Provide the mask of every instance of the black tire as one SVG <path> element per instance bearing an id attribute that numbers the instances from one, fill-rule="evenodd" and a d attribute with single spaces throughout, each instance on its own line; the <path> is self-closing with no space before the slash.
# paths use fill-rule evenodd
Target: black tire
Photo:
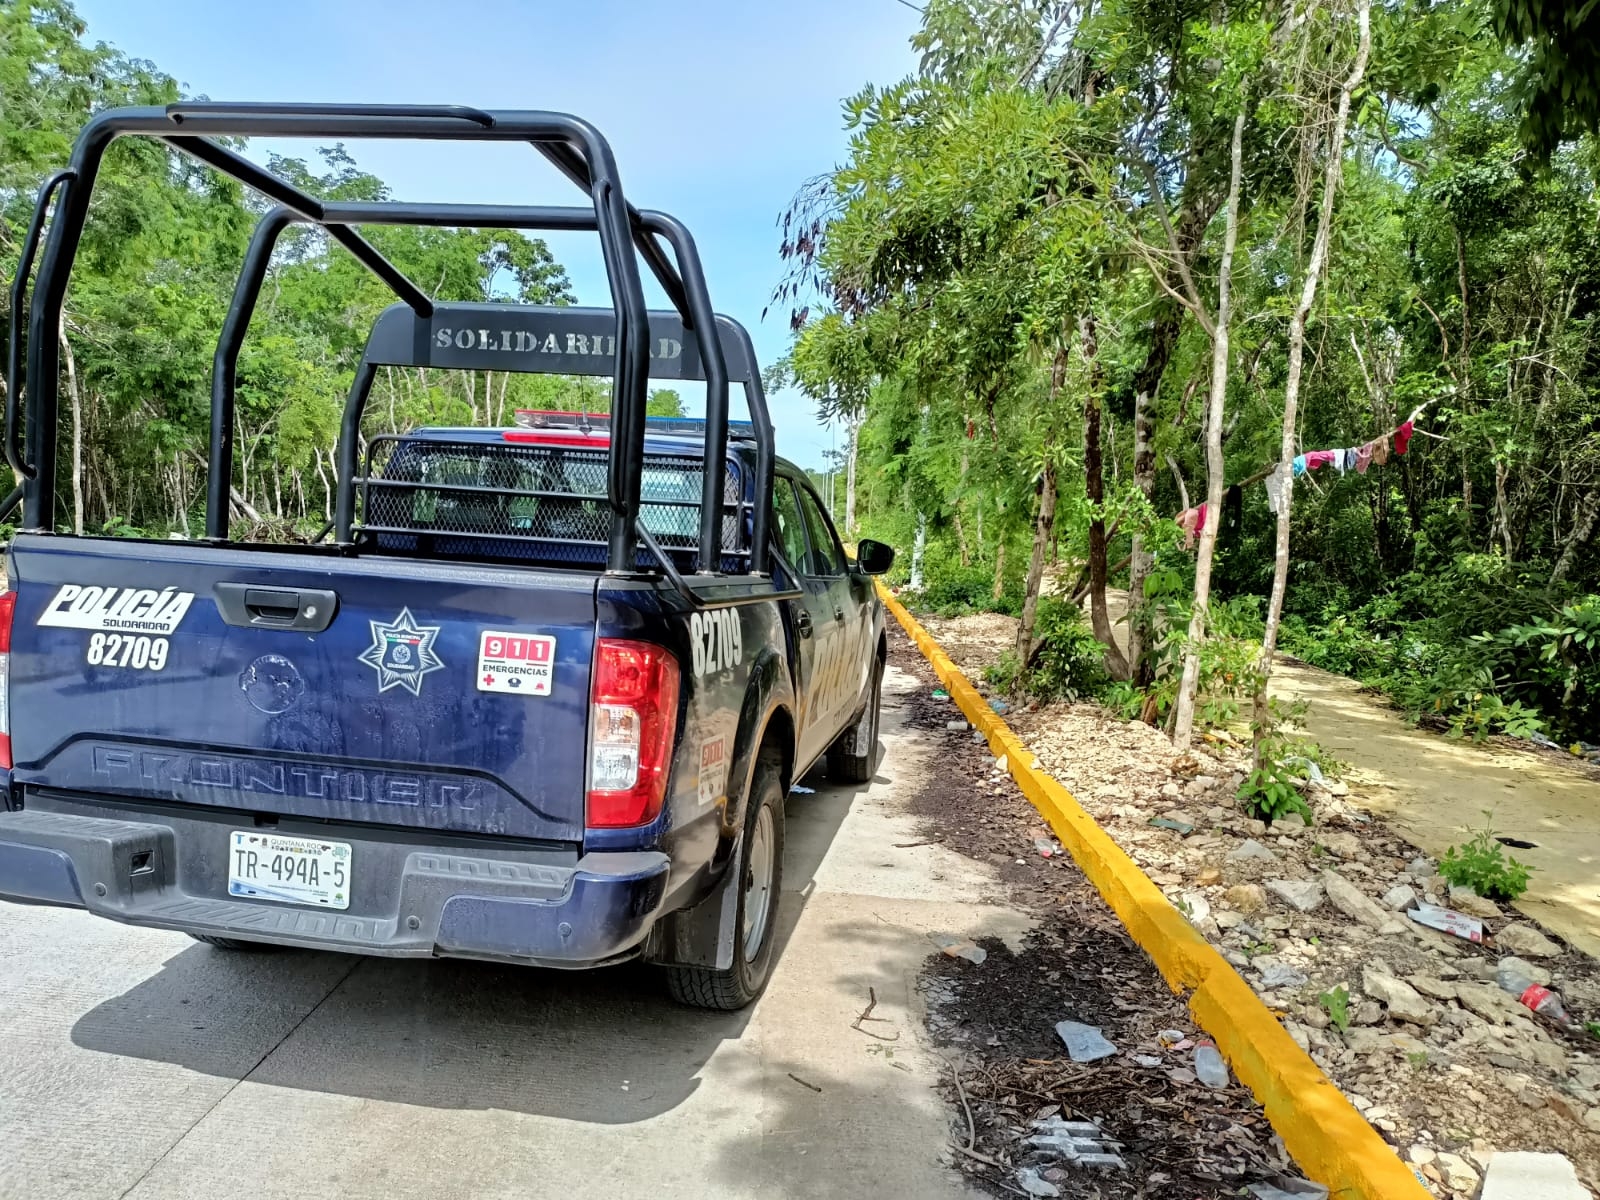
<path id="1" fill-rule="evenodd" d="M 744 836 L 743 878 L 730 884 L 739 887 L 734 960 L 727 970 L 698 966 L 669 965 L 666 969 L 669 992 L 675 1001 L 689 1006 L 720 1011 L 733 1011 L 744 1008 L 760 995 L 769 977 L 773 958 L 782 880 L 784 836 L 783 797 L 778 769 L 768 761 L 761 762 L 752 785 L 751 808 L 746 818 Z M 766 878 L 763 908 L 756 913 L 762 924 L 752 952 L 748 940 L 755 929 L 746 930 L 748 907 L 762 899 L 752 872 L 759 869 Z"/>
<path id="2" fill-rule="evenodd" d="M 212 935 L 192 934 L 188 935 L 195 940 L 222 950 L 233 952 L 260 952 L 273 951 L 281 948 L 274 944 L 249 941 Z"/>
<path id="3" fill-rule="evenodd" d="M 851 783 L 869 783 L 873 777 L 879 730 L 879 718 L 883 665 L 881 660 L 874 665 L 867 703 L 857 720 L 843 732 L 827 751 L 827 771 L 830 778 L 838 782 Z"/>

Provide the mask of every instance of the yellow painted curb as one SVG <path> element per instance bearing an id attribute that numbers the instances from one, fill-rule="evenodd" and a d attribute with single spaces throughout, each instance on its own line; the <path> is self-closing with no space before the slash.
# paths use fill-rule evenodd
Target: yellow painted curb
<path id="1" fill-rule="evenodd" d="M 1231 965 L 1199 934 L 1147 876 L 1056 779 L 1034 765 L 1035 756 L 994 711 L 916 619 L 879 583 L 879 596 L 927 659 L 965 718 L 986 737 L 995 756 L 1005 758 L 1009 772 L 1175 992 L 1189 992 L 1188 1007 L 1199 1026 L 1209 1033 L 1239 1079 L 1250 1088 L 1294 1159 L 1310 1178 L 1328 1187 L 1338 1200 L 1430 1200 L 1427 1190 L 1289 1034 Z"/>

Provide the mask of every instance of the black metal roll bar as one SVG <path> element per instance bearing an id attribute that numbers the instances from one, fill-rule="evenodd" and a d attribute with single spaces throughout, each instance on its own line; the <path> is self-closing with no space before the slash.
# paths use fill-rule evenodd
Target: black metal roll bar
<path id="1" fill-rule="evenodd" d="M 24 239 L 12 286 L 8 342 L 5 456 L 12 469 L 25 479 L 33 478 L 37 472 L 24 460 L 18 440 L 21 393 L 24 385 L 21 329 L 26 304 L 28 279 L 54 191 L 76 174 L 69 169 L 54 172 L 41 186 L 37 195 L 35 211 Z"/>
<path id="2" fill-rule="evenodd" d="M 714 314 L 695 243 L 684 225 L 664 213 L 630 210 L 634 241 L 669 295 L 678 294 L 683 332 L 693 334 L 699 351 L 695 376 L 707 383 L 707 423 L 698 563 L 701 573 L 715 573 L 721 558 L 721 472 L 711 467 L 726 458 L 729 374 L 724 349 L 732 345 L 742 366 L 738 373 L 757 432 L 756 497 L 753 516 L 751 573 L 764 574 L 768 507 L 762 499 L 770 494 L 774 470 L 773 431 L 749 334 L 736 321 Z M 257 225 L 220 338 L 213 364 L 210 457 L 206 525 L 208 539 L 227 540 L 230 519 L 235 383 L 238 358 L 276 243 L 287 226 L 300 220 L 323 225 L 396 224 L 593 232 L 598 227 L 595 210 L 577 207 L 362 202 L 323 204 L 317 221 L 286 205 L 271 210 Z M 336 511 L 333 523 L 336 542 L 352 540 L 360 423 L 378 364 L 391 361 L 426 366 L 413 357 L 418 332 L 409 328 L 392 337 L 380 337 L 392 322 L 387 313 L 376 325 L 347 397 L 341 422 Z M 594 310 L 535 310 L 525 306 L 438 305 L 425 314 L 410 306 L 416 318 L 488 312 L 503 318 L 513 306 L 570 324 Z M 637 502 L 644 433 L 642 415 L 632 441 L 613 442 L 612 462 L 632 463 L 623 485 Z M 488 361 L 454 364 L 535 371 L 538 367 Z M 665 238 L 676 259 L 676 272 L 656 239 Z M 620 439 L 629 437 L 619 419 L 613 423 Z"/>
<path id="3" fill-rule="evenodd" d="M 388 284 L 420 319 L 432 313 L 433 302 L 346 225 L 326 219 L 326 205 L 210 138 L 264 136 L 494 141 L 529 143 L 589 194 L 606 267 L 614 317 L 613 401 L 615 425 L 626 448 L 642 445 L 648 361 L 648 323 L 635 253 L 635 214 L 627 203 L 609 144 L 590 124 L 568 114 L 531 111 L 487 111 L 458 107 L 190 102 L 167 106 L 110 109 L 91 118 L 77 139 L 66 176 L 52 182 L 59 198 L 38 268 L 28 320 L 26 373 L 8 379 L 8 451 L 22 412 L 13 403 L 22 379 L 29 382 L 25 462 L 34 472 L 24 483 L 24 526 L 32 530 L 52 531 L 55 518 L 60 313 L 103 154 L 115 138 L 129 134 L 155 137 L 258 190 L 324 229 Z M 612 513 L 607 562 L 611 571 L 633 571 L 640 468 L 636 455 L 612 454 L 608 501 Z M 42 228 L 49 192 L 41 195 L 34 222 Z M 11 355 L 20 356 L 19 338 L 13 334 Z"/>

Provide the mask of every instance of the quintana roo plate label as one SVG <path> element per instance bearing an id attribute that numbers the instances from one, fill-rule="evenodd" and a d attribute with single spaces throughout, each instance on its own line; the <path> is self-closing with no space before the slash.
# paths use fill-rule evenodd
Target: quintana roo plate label
<path id="1" fill-rule="evenodd" d="M 170 588 L 163 590 L 109 586 L 66 584 L 59 588 L 36 623 L 43 626 L 169 636 L 175 632 L 194 599 L 194 593 Z"/>
<path id="2" fill-rule="evenodd" d="M 476 686 L 480 691 L 542 696 L 551 694 L 555 653 L 554 636 L 498 631 L 486 631 L 481 634 Z"/>
<path id="3" fill-rule="evenodd" d="M 715 674 L 739 665 L 743 660 L 742 630 L 739 612 L 734 609 L 720 609 L 702 613 L 696 612 L 690 615 L 690 638 L 693 673 L 697 676 Z"/>

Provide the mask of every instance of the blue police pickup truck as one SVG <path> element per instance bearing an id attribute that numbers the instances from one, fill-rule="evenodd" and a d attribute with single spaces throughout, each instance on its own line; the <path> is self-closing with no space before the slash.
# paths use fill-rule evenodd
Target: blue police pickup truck
<path id="1" fill-rule="evenodd" d="M 179 930 L 227 950 L 284 945 L 382 955 L 465 958 L 580 968 L 639 958 L 662 965 L 678 1000 L 723 1010 L 749 1004 L 769 976 L 781 885 L 785 798 L 793 781 L 822 760 L 834 778 L 861 783 L 872 775 L 886 632 L 869 576 L 889 568 L 892 550 L 865 540 L 851 559 L 804 474 L 778 458 L 749 335 L 712 308 L 694 243 L 680 222 L 625 201 L 609 146 L 591 126 L 567 114 L 419 106 L 195 104 L 102 112 L 81 133 L 69 166 L 42 187 L 13 292 L 4 451 L 23 481 L 0 510 L 22 509 L 0 611 L 0 899 L 77 907 L 128 924 Z M 58 319 L 97 168 L 117 136 L 155 137 L 268 197 L 214 356 L 205 538 L 185 542 L 78 537 L 57 533 Z M 320 228 L 388 283 L 398 299 L 373 326 L 343 410 L 335 514 L 313 544 L 246 544 L 230 538 L 235 367 L 278 235 L 296 223 Z M 575 207 L 326 202 L 304 194 L 236 151 L 247 136 L 388 137 L 501 141 L 544 156 L 590 199 Z M 613 303 L 608 310 L 437 302 L 385 259 L 358 230 L 382 224 L 594 231 L 600 237 Z M 525 412 L 513 427 L 366 434 L 362 422 L 375 372 L 389 366 L 609 375 L 614 399 L 608 417 Z M 647 419 L 649 379 L 704 380 L 705 421 Z M 672 308 L 647 311 L 639 264 L 653 273 Z M 729 383 L 741 384 L 752 421 L 729 422 Z"/>

